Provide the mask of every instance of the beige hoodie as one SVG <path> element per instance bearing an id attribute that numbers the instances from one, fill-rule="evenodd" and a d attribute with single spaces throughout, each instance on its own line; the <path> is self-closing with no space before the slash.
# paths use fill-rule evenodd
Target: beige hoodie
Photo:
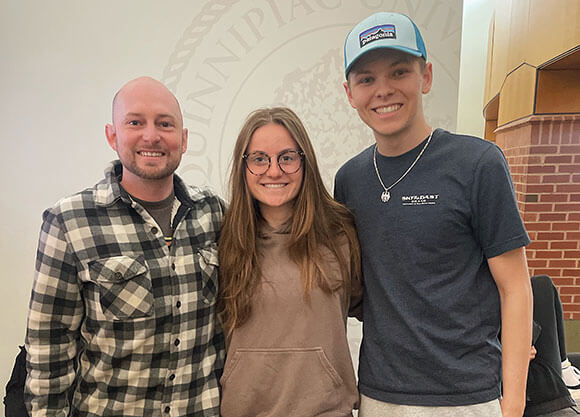
<path id="1" fill-rule="evenodd" d="M 221 380 L 222 392 L 221 415 L 225 417 L 274 417 L 351 416 L 352 409 L 358 406 L 358 393 L 346 335 L 346 320 L 351 298 L 353 306 L 359 304 L 362 296 L 362 284 L 353 280 L 350 299 L 341 284 L 341 276 L 338 263 L 328 253 L 327 257 L 333 273 L 336 291 L 329 295 L 316 287 L 311 292 L 308 300 L 304 298 L 298 266 L 289 259 L 287 247 L 289 239 L 289 234 L 279 233 L 265 227 L 258 243 L 259 252 L 262 256 L 262 283 L 254 299 L 252 314 L 244 325 L 234 330 L 228 345 L 225 368 Z"/>

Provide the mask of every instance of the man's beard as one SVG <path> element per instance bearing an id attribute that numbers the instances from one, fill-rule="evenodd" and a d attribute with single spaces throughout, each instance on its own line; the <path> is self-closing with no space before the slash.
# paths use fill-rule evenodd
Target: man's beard
<path id="1" fill-rule="evenodd" d="M 150 180 L 158 180 L 166 178 L 170 176 L 175 172 L 179 165 L 180 160 L 175 161 L 169 161 L 165 167 L 159 168 L 143 169 L 137 165 L 136 161 L 132 161 L 130 164 L 124 165 L 124 168 L 133 174 L 143 179 Z"/>

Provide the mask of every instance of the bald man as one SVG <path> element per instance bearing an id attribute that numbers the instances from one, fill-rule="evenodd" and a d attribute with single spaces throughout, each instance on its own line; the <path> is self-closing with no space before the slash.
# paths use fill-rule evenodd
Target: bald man
<path id="1" fill-rule="evenodd" d="M 28 375 L 25 396 L 30 416 L 133 416 L 219 416 L 218 378 L 223 368 L 224 350 L 223 334 L 216 322 L 215 307 L 217 288 L 217 241 L 224 208 L 223 200 L 208 191 L 185 185 L 175 172 L 187 147 L 188 132 L 183 126 L 182 114 L 177 99 L 162 83 L 143 76 L 124 85 L 113 100 L 113 121 L 105 127 L 106 139 L 119 157 L 105 170 L 105 178 L 93 187 L 63 199 L 44 213 L 37 254 L 36 271 L 29 312 L 26 339 Z"/>

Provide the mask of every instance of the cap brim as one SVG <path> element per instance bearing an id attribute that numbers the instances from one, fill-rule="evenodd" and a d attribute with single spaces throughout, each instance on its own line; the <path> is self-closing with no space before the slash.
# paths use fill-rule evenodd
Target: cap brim
<path id="1" fill-rule="evenodd" d="M 399 51 L 403 52 L 416 57 L 421 57 L 424 55 L 419 51 L 415 50 L 401 46 L 391 45 L 383 45 L 377 44 L 377 45 L 369 47 L 356 56 L 348 66 L 345 71 L 345 75 L 348 79 L 348 75 L 353 66 L 357 63 L 359 59 L 370 52 L 381 49 L 387 49 Z"/>

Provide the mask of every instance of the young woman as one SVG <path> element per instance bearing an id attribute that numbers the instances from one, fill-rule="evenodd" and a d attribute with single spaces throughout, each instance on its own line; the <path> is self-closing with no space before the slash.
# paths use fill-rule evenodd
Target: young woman
<path id="1" fill-rule="evenodd" d="M 240 132 L 235 145 L 230 182 L 230 205 L 226 213 L 219 243 L 220 281 L 220 313 L 227 337 L 227 353 L 225 369 L 221 381 L 222 392 L 221 413 L 223 417 L 249 416 L 349 416 L 358 403 L 358 393 L 346 335 L 346 321 L 348 313 L 359 315 L 362 294 L 359 247 L 352 216 L 344 207 L 333 200 L 323 185 L 311 142 L 303 125 L 295 113 L 286 108 L 259 109 L 250 114 Z"/>

